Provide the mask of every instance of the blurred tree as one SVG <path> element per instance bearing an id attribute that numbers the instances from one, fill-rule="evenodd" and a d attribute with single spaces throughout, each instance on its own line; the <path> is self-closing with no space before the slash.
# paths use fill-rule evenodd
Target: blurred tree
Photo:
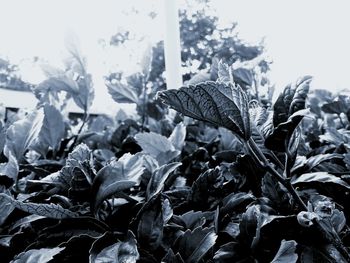
<path id="1" fill-rule="evenodd" d="M 194 84 L 209 80 L 216 80 L 218 77 L 218 71 L 219 61 L 223 62 L 231 67 L 234 81 L 242 86 L 250 96 L 251 99 L 255 99 L 266 105 L 270 104 L 272 98 L 273 88 L 270 84 L 266 74 L 269 70 L 269 63 L 264 57 L 264 47 L 262 43 L 255 45 L 251 45 L 244 43 L 237 35 L 235 22 L 225 27 L 220 26 L 219 19 L 216 15 L 208 0 L 193 0 L 187 1 L 187 5 L 179 11 L 182 67 L 183 75 L 183 80 L 185 84 Z M 163 105 L 155 99 L 155 94 L 160 90 L 166 89 L 164 77 L 165 65 L 163 40 L 154 45 L 152 52 L 151 68 L 147 79 L 144 84 L 147 90 L 147 100 L 139 100 L 138 105 L 138 110 L 140 114 L 146 109 L 151 117 L 156 116 L 156 119 L 160 119 L 163 114 Z M 127 48 L 128 41 L 135 41 L 135 34 L 126 30 L 122 30 L 111 37 L 109 43 L 113 46 L 119 47 L 123 46 Z M 119 81 L 124 78 L 122 74 L 114 72 L 104 78 L 108 82 Z M 137 87 L 138 90 L 143 88 L 139 85 L 127 80 L 129 86 Z M 153 13 L 149 15 L 152 19 L 157 15 Z M 137 41 L 141 41 L 142 37 L 137 37 Z M 137 79 L 137 73 L 133 79 Z"/>
<path id="2" fill-rule="evenodd" d="M 33 85 L 29 83 L 22 80 L 19 74 L 19 70 L 17 65 L 10 63 L 10 61 L 6 59 L 0 58 L 0 88 L 23 91 L 30 91 L 33 86 Z"/>

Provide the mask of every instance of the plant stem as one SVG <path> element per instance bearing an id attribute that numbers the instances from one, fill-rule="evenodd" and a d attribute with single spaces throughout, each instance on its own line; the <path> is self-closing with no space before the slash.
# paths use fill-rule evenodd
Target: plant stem
<path id="1" fill-rule="evenodd" d="M 260 149 L 251 137 L 246 143 L 250 152 L 255 159 L 274 177 L 279 182 L 283 185 L 302 209 L 307 211 L 307 207 L 303 200 L 300 197 L 294 188 L 290 181 L 290 178 L 285 178 L 277 171 L 274 168 L 271 164 L 266 158 Z M 322 225 L 315 221 L 317 227 L 330 243 L 334 245 L 337 249 L 348 262 L 350 262 L 350 254 L 347 248 L 345 247 L 337 233 L 333 234 L 329 233 Z"/>
<path id="2" fill-rule="evenodd" d="M 89 113 L 88 115 L 87 111 L 84 111 L 83 122 L 79 129 L 77 134 L 76 137 L 75 137 L 73 142 L 69 148 L 68 153 L 70 153 L 74 148 L 77 142 L 78 138 L 82 131 L 85 125 L 86 124 L 89 117 Z"/>
<path id="3" fill-rule="evenodd" d="M 143 132 L 145 127 L 146 121 L 146 111 L 147 107 L 146 102 L 147 104 L 147 91 L 146 82 L 144 78 L 143 79 L 142 83 L 143 85 L 143 95 L 142 93 L 143 99 L 142 97 L 143 103 L 142 103 L 143 105 L 142 113 L 142 117 L 141 132 Z"/>
<path id="4" fill-rule="evenodd" d="M 288 178 L 285 178 L 277 171 L 275 169 L 266 158 L 265 156 L 252 138 L 250 138 L 247 143 L 250 150 L 252 154 L 255 158 L 258 158 L 259 163 L 262 163 L 263 165 L 272 176 L 285 187 L 295 200 L 298 204 L 301 207 L 305 210 L 307 210 L 307 206 L 306 205 L 295 190 L 290 181 Z"/>

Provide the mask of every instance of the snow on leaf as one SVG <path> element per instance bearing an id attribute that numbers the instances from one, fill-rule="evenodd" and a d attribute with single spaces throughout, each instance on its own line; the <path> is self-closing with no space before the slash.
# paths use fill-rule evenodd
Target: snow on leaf
<path id="1" fill-rule="evenodd" d="M 78 214 L 67 209 L 62 208 L 60 205 L 54 204 L 43 204 L 33 203 L 27 202 L 29 203 L 22 202 L 14 199 L 10 196 L 6 194 L 0 193 L 0 201 L 5 202 L 11 203 L 16 208 L 28 213 L 46 217 L 49 218 L 59 219 L 76 217 L 79 215 Z"/>
<path id="2" fill-rule="evenodd" d="M 204 121 L 227 128 L 242 138 L 247 139 L 251 136 L 247 97 L 241 88 L 231 83 L 213 82 L 205 82 L 195 86 L 183 87 L 177 90 L 168 90 L 157 93 L 163 102 L 183 114 L 198 120 Z"/>
<path id="3" fill-rule="evenodd" d="M 289 240 L 287 241 L 282 239 L 280 247 L 277 253 L 271 263 L 282 263 L 286 262 L 293 263 L 297 262 L 298 256 L 296 252 L 295 253 L 297 244 L 294 240 Z"/>

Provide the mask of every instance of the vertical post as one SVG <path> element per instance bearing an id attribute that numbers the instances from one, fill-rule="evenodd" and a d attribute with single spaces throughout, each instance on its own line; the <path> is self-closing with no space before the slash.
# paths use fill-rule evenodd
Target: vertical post
<path id="1" fill-rule="evenodd" d="M 165 65 L 165 69 L 167 89 L 179 89 L 182 85 L 181 60 L 180 28 L 179 20 L 178 7 L 177 0 L 164 0 L 165 14 L 164 12 L 165 20 L 165 36 L 164 43 Z"/>

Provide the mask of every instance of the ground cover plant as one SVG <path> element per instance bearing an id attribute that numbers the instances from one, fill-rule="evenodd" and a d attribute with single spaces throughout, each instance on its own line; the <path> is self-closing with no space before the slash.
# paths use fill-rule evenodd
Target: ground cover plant
<path id="1" fill-rule="evenodd" d="M 91 77 L 86 68 L 86 61 L 73 46 L 70 50 L 71 59 L 67 60 L 65 70 L 47 69 L 48 79 L 32 89 L 38 100 L 37 109 L 26 115 L 13 117 L 1 125 L 0 148 L 1 152 L 0 179 L 0 262 L 346 262 L 350 261 L 349 211 L 350 125 L 350 98 L 345 95 L 335 95 L 323 90 L 308 91 L 312 77 L 306 76 L 287 85 L 274 104 L 269 96 L 261 97 L 250 84 L 238 81 L 237 69 L 221 60 L 212 63 L 209 80 L 195 75 L 182 89 L 155 91 L 148 87 L 152 62 L 151 55 L 145 56 L 142 71 L 125 79 L 106 83 L 112 98 L 118 103 L 134 103 L 139 113 L 132 117 L 121 111 L 114 117 L 101 115 L 95 118 L 89 118 L 89 110 L 94 95 Z M 68 99 L 73 100 L 83 111 L 82 121 L 73 125 L 63 113 Z"/>

